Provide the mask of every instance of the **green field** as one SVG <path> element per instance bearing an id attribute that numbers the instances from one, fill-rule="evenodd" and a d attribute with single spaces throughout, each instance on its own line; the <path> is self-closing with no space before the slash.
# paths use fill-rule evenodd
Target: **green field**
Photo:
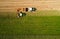
<path id="1" fill-rule="evenodd" d="M 27 16 L 19 18 L 14 17 L 11 15 L 3 15 L 3 17 L 0 13 L 0 38 L 2 39 L 48 39 L 46 38 L 51 39 L 60 39 L 60 16 Z M 2 13 L 2 12 L 1 11 L 1 13 Z M 50 12 L 49 11 L 49 13 L 50 13 Z M 45 38 L 43 38 L 43 37 L 44 37 Z"/>

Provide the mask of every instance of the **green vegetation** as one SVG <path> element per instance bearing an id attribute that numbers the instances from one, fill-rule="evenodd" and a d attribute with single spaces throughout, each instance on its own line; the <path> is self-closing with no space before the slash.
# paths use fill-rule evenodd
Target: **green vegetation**
<path id="1" fill-rule="evenodd" d="M 12 15 L 3 15 L 5 16 L 0 15 L 0 34 L 2 38 L 0 39 L 6 39 L 2 36 L 6 36 L 7 39 L 10 38 L 8 39 L 19 39 L 19 36 L 17 35 L 21 35 L 21 39 L 23 39 L 22 35 L 59 35 L 60 33 L 60 16 L 27 16 L 19 18 L 16 18 L 14 14 L 14 18 Z M 7 36 L 13 36 L 11 38 Z M 34 39 L 36 37 L 31 38 Z M 26 38 L 28 39 L 27 36 Z M 58 39 L 58 36 L 57 37 Z M 15 37 L 16 37 L 17 38 L 15 38 Z M 37 38 L 38 38 L 38 37 L 37 36 Z M 42 39 L 43 39 L 43 38 L 42 37 Z"/>
<path id="2" fill-rule="evenodd" d="M 37 15 L 37 17 L 33 16 L 25 16 L 27 17 L 19 18 L 2 18 L 4 17 L 0 18 L 0 32 L 1 30 L 0 34 L 60 34 L 60 16 L 42 16 L 38 17 Z"/>

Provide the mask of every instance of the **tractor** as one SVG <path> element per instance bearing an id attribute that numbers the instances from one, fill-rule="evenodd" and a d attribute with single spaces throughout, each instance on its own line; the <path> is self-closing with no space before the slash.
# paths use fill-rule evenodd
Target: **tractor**
<path id="1" fill-rule="evenodd" d="M 17 11 L 17 17 L 19 17 L 17 18 L 22 17 L 26 15 L 26 12 L 32 12 L 36 11 L 36 8 L 32 7 L 27 7 L 29 8 L 18 8 Z"/>

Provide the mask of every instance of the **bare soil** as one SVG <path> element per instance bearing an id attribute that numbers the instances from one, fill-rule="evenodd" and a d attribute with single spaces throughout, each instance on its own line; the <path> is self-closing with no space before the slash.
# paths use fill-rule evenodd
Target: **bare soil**
<path id="1" fill-rule="evenodd" d="M 17 8 L 24 7 L 35 7 L 38 8 L 36 9 L 40 11 L 41 10 L 60 10 L 60 0 L 0 0 L 0 12 L 16 12 Z"/>

